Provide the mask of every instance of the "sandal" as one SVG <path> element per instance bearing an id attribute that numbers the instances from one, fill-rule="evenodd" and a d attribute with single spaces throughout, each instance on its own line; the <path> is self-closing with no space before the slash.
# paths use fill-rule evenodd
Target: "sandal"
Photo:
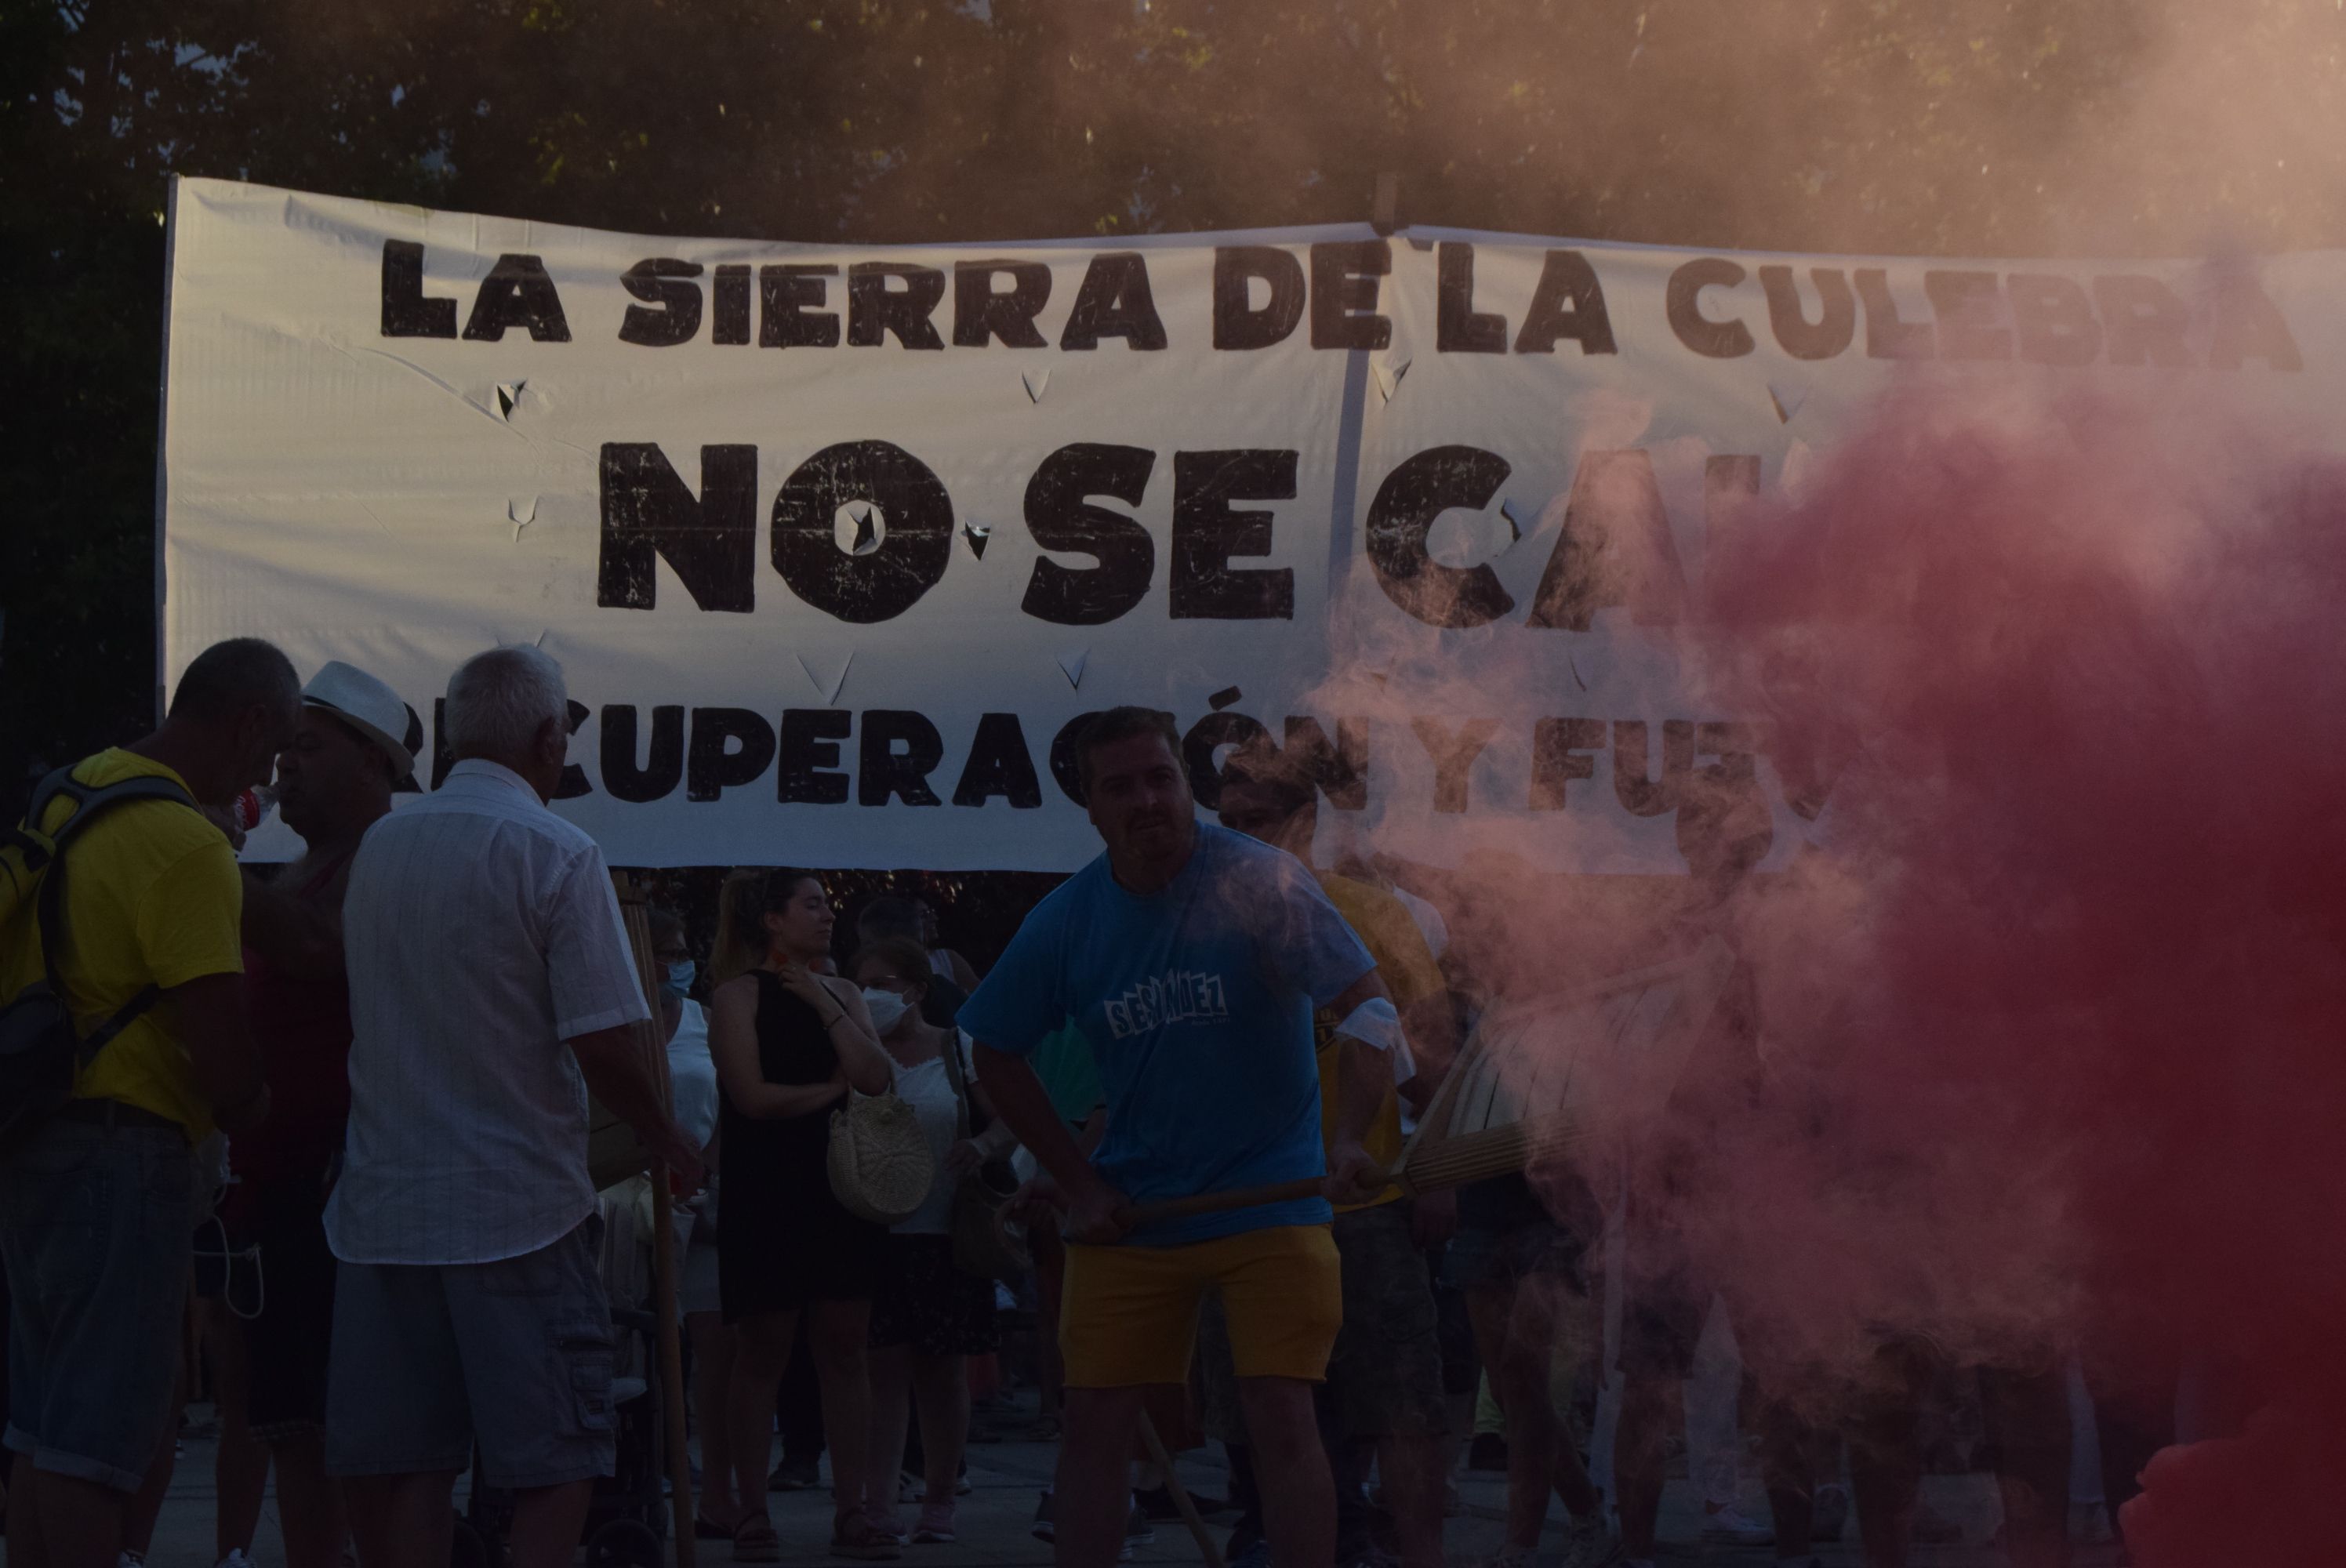
<path id="1" fill-rule="evenodd" d="M 894 1561 L 901 1557 L 902 1550 L 898 1540 L 877 1530 L 860 1509 L 843 1510 L 835 1516 L 833 1535 L 830 1546 L 831 1555 L 866 1561 Z"/>
<path id="2" fill-rule="evenodd" d="M 734 1530 L 719 1522 L 705 1512 L 697 1510 L 693 1522 L 694 1538 L 700 1540 L 732 1540 Z"/>
<path id="3" fill-rule="evenodd" d="M 780 1562 L 780 1549 L 778 1536 L 770 1520 L 763 1513 L 752 1512 L 742 1519 L 731 1532 L 733 1562 L 769 1563 Z"/>

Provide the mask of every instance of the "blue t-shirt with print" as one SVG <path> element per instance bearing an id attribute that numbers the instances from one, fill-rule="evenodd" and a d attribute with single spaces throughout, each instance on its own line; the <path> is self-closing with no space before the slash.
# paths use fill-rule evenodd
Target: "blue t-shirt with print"
<path id="1" fill-rule="evenodd" d="M 1021 1056 L 1070 1019 L 1091 1042 L 1107 1108 L 1106 1136 L 1095 1158 L 1102 1176 L 1138 1205 L 1325 1174 L 1311 1014 L 1373 968 L 1373 960 L 1302 864 L 1284 852 L 1210 823 L 1200 823 L 1191 858 L 1172 882 L 1155 894 L 1137 895 L 1117 885 L 1103 854 L 1039 903 L 961 1013 L 959 1023 L 981 1044 Z M 1263 1227 L 1330 1222 L 1331 1207 L 1318 1196 L 1147 1226 L 1128 1239 L 1151 1246 L 1185 1244 Z"/>

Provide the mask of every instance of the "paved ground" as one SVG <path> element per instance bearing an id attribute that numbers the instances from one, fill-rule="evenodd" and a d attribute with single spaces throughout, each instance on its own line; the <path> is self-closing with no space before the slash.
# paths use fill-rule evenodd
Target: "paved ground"
<path id="1" fill-rule="evenodd" d="M 1028 1532 L 1038 1488 L 1049 1474 L 1055 1457 L 1052 1446 L 1026 1441 L 973 1444 L 969 1467 L 974 1492 L 959 1502 L 955 1544 L 906 1548 L 906 1568 L 954 1568 L 957 1564 L 1046 1568 L 1051 1550 Z M 190 1440 L 173 1482 L 148 1560 L 153 1568 L 208 1568 L 213 1562 L 213 1442 L 200 1437 Z M 2000 1568 L 2005 1559 L 1986 1544 L 1999 1517 L 1991 1485 L 1981 1477 L 1935 1477 L 1927 1481 L 1926 1502 L 1941 1514 L 1965 1525 L 1966 1545 L 1916 1550 L 1914 1568 Z M 1676 1481 L 1665 1500 L 1663 1562 L 1672 1564 L 1710 1563 L 1721 1568 L 1762 1568 L 1774 1561 L 1771 1548 L 1733 1549 L 1698 1546 L 1699 1501 L 1684 1481 Z M 1504 1487 L 1496 1475 L 1469 1474 L 1458 1478 L 1464 1512 L 1447 1525 L 1446 1543 L 1451 1562 L 1464 1564 L 1498 1546 Z M 826 1563 L 830 1521 L 826 1497 L 801 1492 L 770 1498 L 786 1563 Z M 1137 1565 L 1198 1563 L 1202 1556 L 1179 1522 L 1158 1524 L 1156 1541 L 1135 1554 Z M 265 1512 L 252 1556 L 260 1568 L 276 1568 L 283 1560 L 271 1502 Z M 1218 1460 L 1184 1462 L 1183 1475 L 1195 1492 L 1211 1496 L 1226 1490 Z M 1856 1568 L 1853 1524 L 1849 1546 L 1821 1550 L 1827 1568 Z M 722 1565 L 730 1560 L 724 1543 L 700 1543 L 699 1563 Z M 2080 1552 L 2077 1568 L 2102 1568 L 2113 1560 L 2106 1550 L 2088 1548 Z M 1552 1515 L 1544 1550 L 1561 1549 L 1561 1512 Z M 1754 1487 L 1747 1504 L 1764 1518 L 1764 1502 Z"/>

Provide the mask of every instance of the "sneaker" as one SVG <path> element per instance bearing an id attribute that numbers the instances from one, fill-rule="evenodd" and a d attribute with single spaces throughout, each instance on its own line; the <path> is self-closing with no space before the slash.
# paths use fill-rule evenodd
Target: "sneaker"
<path id="1" fill-rule="evenodd" d="M 1752 1519 L 1732 1504 L 1719 1508 L 1707 1508 L 1700 1538 L 1706 1543 L 1731 1544 L 1738 1546 L 1760 1546 L 1771 1544 L 1775 1538 L 1772 1525 Z"/>
<path id="2" fill-rule="evenodd" d="M 1053 1509 L 1053 1493 L 1049 1489 L 1041 1491 L 1038 1503 L 1030 1526 L 1030 1531 L 1035 1539 L 1046 1543 L 1054 1543 L 1056 1535 Z"/>
<path id="3" fill-rule="evenodd" d="M 1565 1548 L 1556 1561 L 1557 1568 L 1609 1568 L 1621 1561 L 1622 1548 L 1618 1536 L 1600 1516 L 1574 1520 L 1568 1528 Z"/>
<path id="4" fill-rule="evenodd" d="M 913 1544 L 954 1543 L 955 1540 L 954 1506 L 949 1503 L 923 1503 L 910 1539 Z"/>
<path id="5" fill-rule="evenodd" d="M 896 1501 L 904 1504 L 920 1501 L 923 1495 L 922 1481 L 909 1471 L 900 1470 Z"/>
<path id="6" fill-rule="evenodd" d="M 1851 1498 L 1847 1488 L 1838 1483 L 1828 1483 L 1817 1488 L 1813 1500 L 1811 1531 L 1812 1538 L 1822 1541 L 1838 1542 L 1843 1538 L 1851 1509 Z"/>
<path id="7" fill-rule="evenodd" d="M 253 1568 L 252 1562 L 243 1548 L 231 1548 L 225 1557 L 220 1559 L 217 1568 Z"/>
<path id="8" fill-rule="evenodd" d="M 1151 1544 L 1156 1541 L 1156 1534 L 1148 1513 L 1136 1492 L 1133 1498 L 1127 1519 L 1126 1540 L 1127 1546 Z"/>
<path id="9" fill-rule="evenodd" d="M 795 1460 L 786 1457 L 777 1464 L 770 1474 L 768 1489 L 771 1493 L 817 1489 L 821 1483 L 819 1461 Z"/>

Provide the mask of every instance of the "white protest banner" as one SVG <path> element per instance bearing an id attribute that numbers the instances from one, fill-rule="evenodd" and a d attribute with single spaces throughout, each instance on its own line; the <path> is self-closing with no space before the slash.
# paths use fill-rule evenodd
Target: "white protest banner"
<path id="1" fill-rule="evenodd" d="M 902 249 L 631 236 L 320 197 L 219 180 L 179 180 L 173 195 L 161 506 L 163 680 L 219 637 L 268 636 L 306 672 L 341 657 L 388 679 L 421 715 L 436 773 L 435 700 L 458 661 L 495 642 L 535 642 L 563 661 L 578 719 L 561 809 L 597 836 L 613 862 L 1070 870 L 1097 849 L 1074 793 L 1066 743 L 1083 715 L 1130 702 L 1173 713 L 1207 795 L 1216 748 L 1263 729 L 1311 765 L 1335 821 L 1408 817 L 1434 830 L 1504 817 L 1519 851 L 1556 871 L 1668 870 L 1675 782 L 1693 767 L 1749 769 L 1773 789 L 1760 732 L 1682 696 L 1668 636 L 1702 569 L 1706 542 L 1749 498 L 1792 484 L 1902 375 L 2067 378 L 2085 386 L 2204 377 L 2280 423 L 2310 409 L 2334 432 L 2346 355 L 2346 257 L 2310 253 L 2245 266 L 1755 257 L 1451 231 L 1349 229 Z M 1485 711 L 1458 696 L 1482 668 L 1506 672 Z M 291 852 L 281 828 L 253 849 Z"/>

